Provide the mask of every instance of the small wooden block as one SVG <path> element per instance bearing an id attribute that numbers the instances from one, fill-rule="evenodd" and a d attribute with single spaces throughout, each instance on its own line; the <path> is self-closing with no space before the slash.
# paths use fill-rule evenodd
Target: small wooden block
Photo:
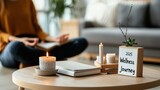
<path id="1" fill-rule="evenodd" d="M 118 68 L 118 63 L 115 63 L 111 64 L 102 64 L 101 67 L 104 68 Z"/>
<path id="2" fill-rule="evenodd" d="M 113 74 L 117 74 L 118 73 L 118 69 L 116 68 L 107 68 L 103 70 L 102 69 L 102 73 Z"/>
<path id="3" fill-rule="evenodd" d="M 117 73 L 118 71 L 118 63 L 108 64 L 99 64 L 99 63 L 95 61 L 94 64 L 96 66 L 101 68 L 101 72 L 104 73 Z"/>

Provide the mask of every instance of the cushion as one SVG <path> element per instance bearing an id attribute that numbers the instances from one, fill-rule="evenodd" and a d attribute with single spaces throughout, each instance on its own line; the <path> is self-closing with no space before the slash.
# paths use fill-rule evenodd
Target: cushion
<path id="1" fill-rule="evenodd" d="M 151 22 L 152 25 L 158 27 L 160 27 L 160 9 L 159 11 L 160 7 L 160 0 L 151 0 L 150 10 Z"/>
<path id="2" fill-rule="evenodd" d="M 138 1 L 134 0 L 136 1 L 126 1 L 122 2 L 119 4 L 118 13 L 117 26 L 120 22 L 121 26 L 126 26 L 127 24 L 127 18 L 131 5 L 133 5 L 132 10 L 129 17 L 128 27 L 143 27 L 148 25 L 149 17 L 148 18 L 149 11 L 148 13 L 149 7 L 149 2 L 144 2 L 140 1 L 142 0 Z"/>
<path id="3" fill-rule="evenodd" d="M 107 27 L 114 27 L 116 26 L 116 22 L 117 20 L 116 21 L 117 10 L 118 2 L 121 0 L 112 1 L 114 0 L 97 0 L 94 2 L 91 0 L 92 2 L 93 3 L 89 3 L 87 6 L 85 18 L 86 21 L 98 22 L 97 23 Z"/>

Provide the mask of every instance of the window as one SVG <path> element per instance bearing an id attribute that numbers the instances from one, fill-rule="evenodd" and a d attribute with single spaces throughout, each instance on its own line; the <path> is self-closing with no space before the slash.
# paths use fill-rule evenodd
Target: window
<path id="1" fill-rule="evenodd" d="M 58 34 L 59 30 L 57 30 L 57 23 L 55 23 L 53 16 L 54 15 L 52 11 L 51 13 L 50 6 L 50 0 L 33 0 L 33 2 L 36 8 L 37 12 L 37 18 L 40 25 L 45 32 L 53 36 L 59 35 Z M 77 0 L 78 3 L 75 5 L 77 6 L 75 11 L 74 11 L 76 15 L 76 16 L 80 17 L 81 16 L 79 15 L 84 16 L 80 14 L 83 14 L 85 11 L 85 9 L 81 7 L 85 7 L 85 3 L 83 2 L 86 0 Z M 63 18 L 71 19 L 71 14 L 70 16 L 71 11 L 67 9 L 66 8 Z M 67 0 L 67 3 L 70 3 L 71 0 Z M 80 12 L 76 12 L 80 10 L 76 9 L 79 8 L 81 9 Z"/>
<path id="2" fill-rule="evenodd" d="M 37 11 L 37 18 L 39 22 L 40 25 L 44 31 L 48 33 L 49 29 L 48 28 L 48 19 L 49 7 L 48 0 L 33 0 L 33 1 L 35 5 L 35 7 Z"/>
<path id="3" fill-rule="evenodd" d="M 37 11 L 37 18 L 40 25 L 44 32 L 45 32 L 51 35 L 51 36 L 55 36 L 58 35 L 59 29 L 58 31 L 55 23 L 55 22 L 52 17 L 53 17 L 53 14 L 50 9 L 50 0 L 33 0 L 33 2 Z"/>
<path id="4" fill-rule="evenodd" d="M 54 23 L 49 20 L 49 19 L 51 11 L 50 12 L 50 7 L 49 0 L 33 0 L 33 2 L 37 11 L 37 18 L 40 25 L 45 32 L 51 34 L 52 35 L 56 34 L 54 33 L 56 32 L 53 32 L 53 30 L 50 30 L 54 28 L 50 26 L 52 25 L 50 24 Z M 51 31 L 52 31 L 52 33 L 50 33 Z"/>

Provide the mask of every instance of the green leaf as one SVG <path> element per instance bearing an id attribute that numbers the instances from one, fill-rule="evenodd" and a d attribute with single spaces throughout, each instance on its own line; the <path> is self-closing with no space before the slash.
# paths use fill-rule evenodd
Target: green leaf
<path id="1" fill-rule="evenodd" d="M 135 42 L 135 39 L 133 39 L 133 42 Z"/>
<path id="2" fill-rule="evenodd" d="M 54 13 L 55 18 L 56 17 L 60 17 L 60 19 L 63 15 L 66 8 L 71 8 L 69 9 L 74 8 L 72 7 L 76 4 L 76 0 L 72 0 L 72 3 L 70 5 L 66 5 L 66 0 L 51 0 L 51 9 Z"/>
<path id="3" fill-rule="evenodd" d="M 127 46 L 133 46 L 138 44 L 134 41 L 136 40 L 129 37 L 127 41 L 122 43 L 125 44 Z"/>

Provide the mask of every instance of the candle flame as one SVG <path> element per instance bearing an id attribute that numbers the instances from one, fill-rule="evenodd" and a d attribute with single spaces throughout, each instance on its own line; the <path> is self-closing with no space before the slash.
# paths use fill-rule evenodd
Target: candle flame
<path id="1" fill-rule="evenodd" d="M 49 53 L 47 51 L 46 54 L 47 58 L 49 55 Z"/>
<path id="2" fill-rule="evenodd" d="M 102 41 L 99 45 L 103 46 L 103 45 Z"/>

